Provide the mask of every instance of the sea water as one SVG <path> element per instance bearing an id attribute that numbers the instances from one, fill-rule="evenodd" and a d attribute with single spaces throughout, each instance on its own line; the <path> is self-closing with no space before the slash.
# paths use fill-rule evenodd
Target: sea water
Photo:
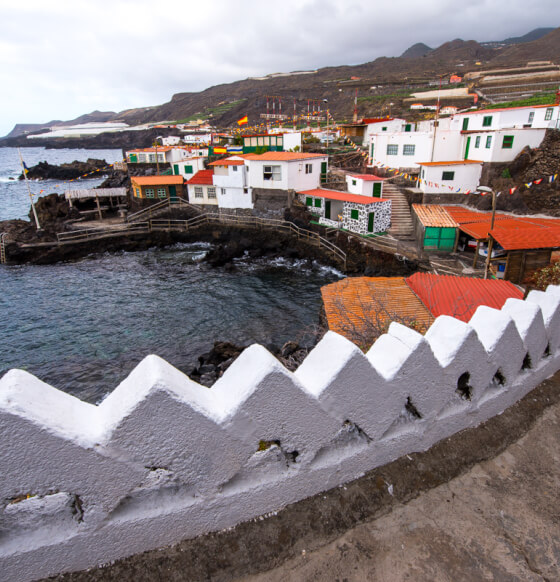
<path id="1" fill-rule="evenodd" d="M 0 333 L 3 341 L 0 356 L 0 377 L 10 368 L 25 369 L 42 380 L 90 402 L 98 402 L 118 385 L 147 354 L 157 354 L 188 374 L 197 363 L 198 357 L 211 349 L 215 341 L 228 341 L 241 345 L 255 343 L 281 345 L 290 339 L 309 344 L 317 327 L 321 302 L 320 287 L 342 277 L 337 271 L 308 261 L 238 259 L 233 270 L 211 267 L 200 260 L 211 247 L 203 242 L 137 252 L 122 252 L 93 255 L 79 261 L 46 265 L 0 266 Z M 107 153 L 60 150 L 41 151 L 33 158 L 27 149 L 22 151 L 31 164 L 47 157 L 48 161 L 72 161 L 80 152 L 83 157 L 107 157 Z M 26 216 L 26 194 L 10 183 L 7 187 L 19 201 L 11 203 L 7 218 Z M 0 148 L 0 167 L 13 166 L 12 175 L 18 174 L 12 151 L 2 163 L 6 151 Z M 39 189 L 51 189 L 44 182 Z"/>

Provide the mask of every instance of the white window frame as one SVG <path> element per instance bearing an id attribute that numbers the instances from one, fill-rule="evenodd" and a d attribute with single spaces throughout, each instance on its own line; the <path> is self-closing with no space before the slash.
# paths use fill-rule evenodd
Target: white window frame
<path id="1" fill-rule="evenodd" d="M 312 174 L 313 166 L 311 163 L 306 163 L 305 166 L 305 174 Z"/>
<path id="2" fill-rule="evenodd" d="M 404 156 L 411 155 L 415 155 L 415 144 L 404 144 L 403 147 L 403 154 Z"/>
<path id="3" fill-rule="evenodd" d="M 263 168 L 263 181 L 281 181 L 282 177 L 281 176 L 281 165 L 264 165 Z"/>
<path id="4" fill-rule="evenodd" d="M 399 147 L 398 144 L 387 144 L 386 156 L 387 155 L 398 155 L 398 151 Z"/>
<path id="5" fill-rule="evenodd" d="M 551 107 L 546 109 L 545 114 L 544 120 L 547 121 L 551 120 L 553 116 L 554 108 Z"/>
<path id="6" fill-rule="evenodd" d="M 215 199 L 217 198 L 216 191 L 216 187 L 212 187 L 210 185 L 207 189 L 207 195 L 209 199 Z"/>
<path id="7" fill-rule="evenodd" d="M 204 197 L 203 190 L 202 186 L 195 186 L 194 189 L 194 194 L 195 198 L 202 198 Z"/>

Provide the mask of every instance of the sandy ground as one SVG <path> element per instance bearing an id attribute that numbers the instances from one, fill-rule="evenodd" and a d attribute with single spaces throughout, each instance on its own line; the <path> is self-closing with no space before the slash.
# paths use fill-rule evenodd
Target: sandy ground
<path id="1" fill-rule="evenodd" d="M 474 429 L 467 430 L 439 443 L 425 453 L 408 455 L 351 483 L 292 505 L 269 518 L 241 524 L 234 529 L 185 541 L 173 546 L 123 559 L 102 568 L 54 577 L 56 581 L 176 582 L 205 580 L 247 582 L 314 581 L 437 582 L 488 581 L 507 582 L 560 581 L 560 371 L 507 411 Z"/>

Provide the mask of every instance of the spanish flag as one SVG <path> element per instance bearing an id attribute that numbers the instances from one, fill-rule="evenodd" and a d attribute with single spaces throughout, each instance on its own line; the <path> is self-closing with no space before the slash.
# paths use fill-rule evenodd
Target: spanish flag
<path id="1" fill-rule="evenodd" d="M 243 117 L 237 121 L 237 123 L 239 126 L 243 125 L 248 124 L 248 118 L 249 117 L 245 116 Z"/>
<path id="2" fill-rule="evenodd" d="M 227 153 L 227 149 L 224 147 L 214 147 L 213 150 L 214 154 L 223 154 Z"/>

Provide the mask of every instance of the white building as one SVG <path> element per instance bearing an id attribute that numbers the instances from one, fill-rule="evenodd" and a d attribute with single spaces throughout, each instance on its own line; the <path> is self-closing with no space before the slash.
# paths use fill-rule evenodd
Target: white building
<path id="1" fill-rule="evenodd" d="M 384 178 L 368 174 L 346 174 L 347 189 L 349 193 L 369 197 L 374 197 L 381 198 L 382 196 Z"/>
<path id="2" fill-rule="evenodd" d="M 247 168 L 249 187 L 254 188 L 291 190 L 307 190 L 320 187 L 321 182 L 325 179 L 328 169 L 328 156 L 321 154 L 286 152 L 267 152 L 263 154 L 245 154 L 243 158 Z"/>
<path id="3" fill-rule="evenodd" d="M 216 188 L 218 199 L 218 206 L 221 208 L 238 208 L 242 209 L 253 208 L 252 191 L 248 178 L 248 168 L 244 159 L 239 156 L 234 156 L 213 162 L 209 165 L 214 169 L 213 180 L 213 184 Z"/>
<path id="4" fill-rule="evenodd" d="M 507 129 L 467 131 L 462 132 L 463 142 L 462 157 L 467 160 L 475 159 L 487 162 L 510 162 L 526 147 L 537 148 L 541 143 L 546 133 L 546 129 L 517 128 L 515 129 Z"/>
<path id="5" fill-rule="evenodd" d="M 161 141 L 162 145 L 167 146 L 177 145 L 181 143 L 181 137 L 177 136 L 170 136 L 164 137 L 159 135 L 157 139 Z"/>
<path id="6" fill-rule="evenodd" d="M 474 192 L 479 186 L 483 162 L 472 160 L 460 160 L 456 161 L 423 162 L 419 164 L 421 167 L 419 188 L 425 193 L 433 193 L 444 194 Z"/>
<path id="7" fill-rule="evenodd" d="M 336 228 L 341 228 L 364 235 L 370 235 L 388 230 L 391 224 L 391 200 L 379 198 L 371 198 L 361 195 L 318 188 L 309 190 L 298 192 L 301 202 L 305 204 L 309 212 L 315 215 L 319 224 Z"/>
<path id="8" fill-rule="evenodd" d="M 199 170 L 191 179 L 186 182 L 188 190 L 188 195 L 189 201 L 193 204 L 218 205 L 217 190 L 213 183 L 213 170 Z"/>
<path id="9" fill-rule="evenodd" d="M 193 177 L 199 171 L 204 169 L 204 160 L 207 158 L 199 157 L 188 157 L 171 163 L 172 170 L 174 175 L 181 175 L 188 179 Z"/>

